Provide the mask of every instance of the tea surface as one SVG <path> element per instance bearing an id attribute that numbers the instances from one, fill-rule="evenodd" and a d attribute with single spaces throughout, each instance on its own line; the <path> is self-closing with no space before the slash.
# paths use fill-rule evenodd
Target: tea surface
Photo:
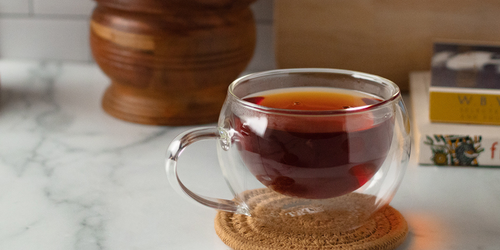
<path id="1" fill-rule="evenodd" d="M 272 108 L 298 110 L 336 110 L 375 104 L 383 101 L 368 94 L 358 91 L 321 87 L 298 87 L 294 88 L 290 88 L 282 89 L 278 91 L 274 90 L 261 92 L 244 98 L 245 101 L 251 102 L 263 106 Z"/>

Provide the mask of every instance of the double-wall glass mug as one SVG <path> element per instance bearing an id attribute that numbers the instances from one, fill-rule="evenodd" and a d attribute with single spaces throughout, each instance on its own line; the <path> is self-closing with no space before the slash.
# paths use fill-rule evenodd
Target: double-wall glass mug
<path id="1" fill-rule="evenodd" d="M 181 134 L 172 141 L 167 151 L 166 168 L 170 183 L 179 193 L 204 205 L 216 209 L 244 215 L 259 225 L 262 230 L 307 230 L 307 223 L 313 223 L 315 228 L 323 226 L 343 231 L 357 228 L 367 222 L 371 216 L 391 201 L 403 177 L 410 154 L 410 127 L 409 118 L 398 86 L 389 80 L 374 75 L 346 70 L 305 68 L 275 70 L 247 75 L 235 80 L 230 86 L 216 127 L 205 127 L 192 129 Z M 177 172 L 177 161 L 184 148 L 195 142 L 208 139 L 215 139 L 219 162 L 225 179 L 234 198 L 230 200 L 208 197 L 193 192 L 180 181 Z"/>

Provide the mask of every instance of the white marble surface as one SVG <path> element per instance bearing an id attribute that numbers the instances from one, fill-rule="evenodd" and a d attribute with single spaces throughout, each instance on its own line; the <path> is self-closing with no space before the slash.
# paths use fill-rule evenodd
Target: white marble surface
<path id="1" fill-rule="evenodd" d="M 164 167 L 164 156 L 167 145 L 176 135 L 191 127 L 160 127 L 132 124 L 110 117 L 100 107 L 101 96 L 109 81 L 94 64 L 66 64 L 29 62 L 0 61 L 1 98 L 0 103 L 0 250 L 173 250 L 230 249 L 218 239 L 213 228 L 214 211 L 188 201 L 173 191 L 166 178 Z M 421 167 L 412 159 L 400 189 L 391 204 L 405 216 L 410 226 L 410 236 L 398 250 L 500 249 L 500 169 L 449 168 Z M 202 142 L 187 149 L 180 160 L 181 176 L 189 187 L 202 194 L 229 198 L 216 159 L 214 142 Z"/>

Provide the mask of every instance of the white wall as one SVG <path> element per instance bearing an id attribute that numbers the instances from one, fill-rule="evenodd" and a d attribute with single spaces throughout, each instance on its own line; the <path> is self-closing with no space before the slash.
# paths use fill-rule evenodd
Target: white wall
<path id="1" fill-rule="evenodd" d="M 30 59 L 93 62 L 89 46 L 89 19 L 95 4 L 92 0 L 0 0 L 0 59 Z M 258 0 L 252 6 L 257 24 L 257 46 L 255 56 L 247 69 L 254 71 L 269 69 L 275 67 L 274 52 L 272 40 L 273 0 Z"/>

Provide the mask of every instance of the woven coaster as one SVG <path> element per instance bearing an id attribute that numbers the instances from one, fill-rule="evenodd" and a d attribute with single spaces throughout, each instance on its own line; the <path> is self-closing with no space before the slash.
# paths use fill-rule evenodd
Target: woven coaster
<path id="1" fill-rule="evenodd" d="M 311 250 L 358 249 L 385 250 L 394 249 L 404 241 L 408 232 L 408 226 L 402 215 L 389 205 L 372 215 L 367 211 L 373 211 L 373 196 L 354 193 L 338 199 L 333 199 L 329 204 L 321 203 L 322 207 L 317 207 L 309 200 L 301 211 L 298 199 L 287 197 L 266 189 L 256 189 L 244 193 L 245 199 L 253 212 L 252 216 L 241 215 L 223 211 L 219 211 L 215 219 L 215 229 L 217 234 L 224 243 L 235 250 L 268 250 L 303 249 Z M 363 225 L 349 231 L 338 231 L 346 225 L 350 226 L 359 224 Z M 335 210 L 334 214 L 322 212 L 327 210 Z M 285 207 L 293 207 L 294 211 L 286 211 Z M 356 220 L 364 220 L 363 224 Z"/>

